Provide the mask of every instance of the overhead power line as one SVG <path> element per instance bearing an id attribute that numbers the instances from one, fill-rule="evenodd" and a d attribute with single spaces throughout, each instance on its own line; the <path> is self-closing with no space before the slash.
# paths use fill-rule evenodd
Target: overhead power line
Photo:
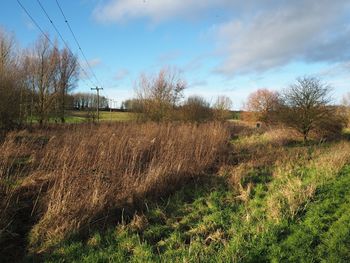
<path id="1" fill-rule="evenodd" d="M 61 6 L 58 1 L 59 0 L 55 0 L 58 7 L 59 8 L 62 15 L 68 28 L 72 35 L 78 47 L 88 66 L 92 74 L 97 82 L 101 87 L 101 83 L 94 72 L 90 64 L 87 59 L 83 50 L 76 36 L 73 31 L 67 18 Z"/>
<path id="2" fill-rule="evenodd" d="M 44 13 L 47 18 L 50 22 L 55 31 L 58 35 L 62 41 L 65 46 L 72 55 L 73 53 L 69 46 L 63 37 L 63 36 L 60 32 L 51 18 L 46 10 L 42 4 L 40 0 L 37 0 L 38 3 L 40 7 Z M 92 86 L 96 86 L 96 83 L 95 83 L 90 79 L 88 74 L 84 68 L 82 66 L 79 61 L 78 59 L 77 62 L 80 68 L 83 72 L 86 77 L 88 78 L 92 85 Z M 50 42 L 52 43 L 51 40 Z"/>
<path id="3" fill-rule="evenodd" d="M 24 11 L 34 24 L 41 32 L 46 39 L 54 46 L 53 42 L 51 40 L 39 25 L 35 20 L 30 14 L 28 11 L 22 4 L 19 0 L 17 0 L 17 2 Z"/>
<path id="4" fill-rule="evenodd" d="M 45 33 L 41 26 L 40 26 L 29 12 L 22 3 L 18 0 L 16 0 L 18 4 L 27 15 L 35 26 L 37 27 L 42 34 L 48 41 L 52 46 L 53 48 L 57 50 L 57 49 L 56 45 L 55 45 L 47 34 L 48 33 Z M 93 86 L 96 86 L 91 81 L 89 78 L 89 76 L 79 62 L 80 61 L 77 61 L 79 66 L 87 78 L 89 79 Z M 85 82 L 86 82 L 83 78 L 82 80 Z M 87 84 L 88 86 L 90 85 L 88 84 Z"/>

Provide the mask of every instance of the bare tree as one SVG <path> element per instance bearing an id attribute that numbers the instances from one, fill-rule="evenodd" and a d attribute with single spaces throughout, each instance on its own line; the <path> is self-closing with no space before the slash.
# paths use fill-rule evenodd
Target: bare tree
<path id="1" fill-rule="evenodd" d="M 183 92 L 187 85 L 185 81 L 181 77 L 179 71 L 172 69 L 166 68 L 168 69 L 163 69 L 155 76 L 151 76 L 141 75 L 138 83 L 137 84 L 136 91 L 137 99 L 142 109 L 142 114 L 144 118 L 149 119 L 155 121 L 161 121 L 171 119 L 175 108 L 182 97 L 183 96 Z"/>
<path id="2" fill-rule="evenodd" d="M 274 116 L 279 104 L 279 95 L 277 92 L 271 91 L 267 89 L 260 89 L 250 94 L 247 101 L 246 106 L 247 111 L 252 114 L 255 121 L 259 121 L 267 123 L 271 123 L 275 119 Z"/>
<path id="3" fill-rule="evenodd" d="M 37 100 L 35 103 L 35 109 L 39 119 L 39 123 L 42 124 L 48 120 L 50 112 L 53 106 L 53 102 L 55 97 L 55 89 L 53 84 L 55 79 L 55 75 L 57 72 L 59 53 L 58 48 L 50 48 L 50 42 L 44 37 L 40 37 L 37 41 L 34 48 L 32 52 L 28 58 L 31 60 L 30 79 L 32 81 L 31 86 L 32 84 L 34 90 L 37 95 Z"/>
<path id="4" fill-rule="evenodd" d="M 59 52 L 57 60 L 57 73 L 54 82 L 56 92 L 58 115 L 62 123 L 66 122 L 65 121 L 65 112 L 67 101 L 68 96 L 68 92 L 72 90 L 75 86 L 77 82 L 78 78 L 78 70 L 77 57 L 70 52 L 67 48 L 65 48 Z"/>
<path id="5" fill-rule="evenodd" d="M 21 79 L 22 75 L 21 74 L 17 55 L 15 49 L 15 42 L 13 36 L 11 36 L 4 31 L 0 29 L 0 130 L 6 130 L 12 128 L 21 124 L 23 119 L 22 98 L 23 96 Z"/>
<path id="6" fill-rule="evenodd" d="M 300 132 L 303 136 L 305 143 L 308 139 L 310 131 L 320 130 L 324 131 L 333 123 L 338 121 L 336 114 L 335 107 L 329 106 L 332 100 L 330 96 L 331 87 L 329 85 L 325 84 L 319 79 L 312 77 L 297 78 L 297 82 L 284 91 L 282 98 L 283 98 L 283 104 L 280 109 L 282 122 Z"/>
<path id="7" fill-rule="evenodd" d="M 230 111 L 232 107 L 232 101 L 229 97 L 225 96 L 218 96 L 215 103 L 214 104 L 213 108 L 214 110 L 214 115 L 215 119 L 220 120 L 224 120 L 229 118 L 230 116 Z"/>

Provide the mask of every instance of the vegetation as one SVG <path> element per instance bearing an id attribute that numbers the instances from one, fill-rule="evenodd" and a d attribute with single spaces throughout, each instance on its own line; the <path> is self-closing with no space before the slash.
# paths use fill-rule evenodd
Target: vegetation
<path id="1" fill-rule="evenodd" d="M 3 258 L 13 258 L 18 255 L 18 247 L 26 245 L 28 250 L 25 259 L 29 261 L 66 262 L 94 262 L 98 261 L 131 262 L 196 262 L 200 260 L 206 262 L 217 260 L 224 262 L 281 261 L 299 261 L 304 257 L 314 262 L 327 261 L 347 262 L 349 258 L 348 208 L 350 195 L 350 142 L 343 140 L 320 144 L 303 145 L 301 137 L 291 129 L 257 129 L 237 121 L 229 126 L 222 124 L 139 124 L 131 123 L 107 124 L 95 127 L 87 125 L 73 126 L 62 126 L 49 131 L 10 133 L 1 147 L 1 194 L 5 196 L 1 218 L 1 245 Z"/>
<path id="2" fill-rule="evenodd" d="M 295 129 L 303 135 L 304 141 L 307 141 L 310 132 L 314 131 L 322 133 L 326 136 L 336 134 L 341 132 L 345 125 L 345 120 L 337 114 L 336 108 L 331 106 L 330 103 L 332 100 L 330 96 L 331 87 L 323 83 L 319 79 L 311 77 L 304 77 L 302 78 L 298 78 L 296 84 L 291 85 L 289 89 L 285 90 L 282 96 L 282 104 L 279 109 L 281 122 Z"/>
<path id="3" fill-rule="evenodd" d="M 271 91 L 267 89 L 260 89 L 250 94 L 247 100 L 246 107 L 247 112 L 245 118 L 246 120 L 253 121 L 258 121 L 266 123 L 271 123 L 276 122 L 276 112 L 278 109 L 280 102 L 280 96 L 277 92 Z"/>
<path id="4" fill-rule="evenodd" d="M 76 56 L 49 43 L 47 38 L 39 39 L 32 50 L 19 55 L 13 47 L 14 39 L 0 31 L 0 258 L 2 262 L 239 262 L 350 262 L 350 152 L 349 131 L 343 129 L 348 122 L 349 104 L 346 96 L 342 107 L 332 105 L 328 86 L 318 79 L 310 77 L 301 78 L 280 94 L 265 89 L 256 91 L 249 96 L 247 105 L 251 122 L 234 121 L 224 122 L 231 117 L 232 100 L 220 95 L 213 105 L 197 95 L 184 98 L 183 93 L 187 85 L 176 70 L 164 69 L 154 76 L 141 75 L 136 90 L 136 97 L 121 104 L 128 112 L 113 112 L 106 97 L 102 97 L 100 106 L 96 102 L 99 97 L 88 93 L 71 93 L 78 80 L 78 61 Z M 101 123 L 94 122 L 96 107 L 105 109 L 101 113 Z M 269 124 L 257 127 L 253 120 Z"/>
<path id="5" fill-rule="evenodd" d="M 188 124 L 150 124 L 120 123 L 96 127 L 91 125 L 69 126 L 49 131 L 41 131 L 36 134 L 23 132 L 10 134 L 1 146 L 0 171 L 2 200 L 1 231 L 1 244 L 5 245 L 13 234 L 23 230 L 20 222 L 25 219 L 34 222 L 29 234 L 30 247 L 36 251 L 48 247 L 53 243 L 61 240 L 71 233 L 79 233 L 81 229 L 123 209 L 135 206 L 147 196 L 161 196 L 192 178 L 198 177 L 215 166 L 226 147 L 228 132 L 223 124 L 204 124 L 200 126 Z"/>
<path id="6" fill-rule="evenodd" d="M 88 109 L 83 111 L 75 110 L 67 110 L 65 114 L 65 123 L 69 124 L 92 123 L 97 119 L 97 115 L 95 110 L 91 109 Z M 112 111 L 104 110 L 99 112 L 100 117 L 100 121 L 105 122 L 112 122 L 131 121 L 136 120 L 137 116 L 134 113 L 130 112 Z M 57 124 L 57 118 L 48 118 L 47 125 Z M 33 118 L 28 120 L 29 123 L 36 124 L 38 123 L 38 118 L 34 115 Z"/>
<path id="7" fill-rule="evenodd" d="M 136 91 L 140 113 L 140 117 L 144 120 L 161 121 L 165 121 L 174 119 L 174 109 L 179 103 L 183 96 L 183 92 L 186 87 L 186 82 L 181 79 L 179 72 L 174 69 L 163 69 L 155 76 L 151 76 L 141 75 Z"/>
<path id="8" fill-rule="evenodd" d="M 263 183 L 257 183 L 255 188 L 249 195 L 249 200 L 244 201 L 240 195 L 235 197 L 232 192 L 223 181 L 217 178 L 200 185 L 192 185 L 183 188 L 169 199 L 156 203 L 148 202 L 144 213 L 135 215 L 128 223 L 124 222 L 117 227 L 101 232 L 93 232 L 83 241 L 77 238 L 73 238 L 63 243 L 50 254 L 46 255 L 44 259 L 50 262 L 77 261 L 91 262 L 102 261 L 127 262 L 211 262 L 215 261 L 224 262 L 301 262 L 307 258 L 307 262 L 346 262 L 350 259 L 349 248 L 349 202 L 350 170 L 348 165 L 338 176 L 319 188 L 318 192 L 298 220 L 285 221 L 277 223 L 264 219 L 264 211 L 262 206 L 266 201 L 265 197 L 269 192 Z M 257 176 L 258 171 L 253 171 L 252 177 Z"/>

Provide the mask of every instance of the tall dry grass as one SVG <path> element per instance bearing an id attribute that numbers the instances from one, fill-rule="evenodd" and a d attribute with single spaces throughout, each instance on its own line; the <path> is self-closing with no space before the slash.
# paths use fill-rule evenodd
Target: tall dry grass
<path id="1" fill-rule="evenodd" d="M 3 183 L 5 178 L 16 176 L 16 185 L 7 186 L 3 184 L 1 188 L 7 197 L 6 209 L 11 210 L 8 206 L 16 202 L 23 193 L 31 192 L 32 205 L 30 214 L 37 216 L 37 222 L 31 232 L 31 242 L 36 246 L 52 240 L 57 241 L 91 223 L 112 213 L 117 209 L 131 206 L 146 197 L 163 195 L 182 184 L 186 183 L 189 178 L 199 176 L 215 166 L 218 159 L 226 149 L 229 136 L 229 132 L 225 125 L 217 123 L 200 124 L 152 124 L 123 123 L 110 125 L 92 126 L 74 126 L 56 131 L 37 134 L 10 134 L 0 148 L 0 175 Z M 16 216 L 14 211 L 12 217 Z"/>

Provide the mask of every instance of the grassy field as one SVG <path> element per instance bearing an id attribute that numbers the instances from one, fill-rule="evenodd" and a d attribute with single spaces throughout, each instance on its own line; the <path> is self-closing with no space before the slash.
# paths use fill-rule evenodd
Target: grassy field
<path id="1" fill-rule="evenodd" d="M 25 262 L 41 261 L 48 262 L 350 262 L 350 143 L 347 135 L 336 141 L 302 143 L 302 139 L 292 131 L 278 128 L 270 129 L 258 129 L 240 122 L 223 124 L 137 124 L 133 123 L 103 124 L 96 128 L 86 124 L 52 131 L 37 131 L 33 134 L 23 133 L 10 134 L 0 148 L 1 162 L 0 192 L 7 201 L 1 204 L 5 209 L 0 218 L 0 253 L 4 260 L 20 259 Z"/>
<path id="2" fill-rule="evenodd" d="M 114 112 L 100 111 L 100 120 L 103 121 L 129 121 L 135 119 L 135 115 L 134 113 L 126 112 Z M 67 122 L 72 123 L 86 122 L 88 119 L 87 115 L 85 112 L 77 111 L 70 111 L 68 119 L 67 117 Z"/>
<path id="3" fill-rule="evenodd" d="M 147 207 L 143 213 L 137 214 L 127 223 L 122 223 L 116 227 L 103 231 L 97 231 L 92 233 L 84 240 L 78 237 L 68 240 L 61 244 L 51 253 L 45 256 L 45 261 L 50 262 L 348 262 L 350 258 L 350 212 L 349 208 L 350 196 L 350 166 L 346 166 L 332 179 L 318 188 L 316 193 L 306 207 L 301 210 L 295 218 L 284 219 L 278 222 L 267 220 L 265 208 L 269 193 L 265 183 L 257 183 L 254 190 L 249 195 L 250 200 L 243 204 L 232 192 L 223 179 L 211 178 L 202 185 L 195 184 L 184 187 L 174 195 L 165 200 L 158 202 L 146 202 Z"/>
<path id="4" fill-rule="evenodd" d="M 134 113 L 126 112 L 114 112 L 100 111 L 100 121 L 109 122 L 117 122 L 134 120 L 136 118 Z M 88 122 L 93 120 L 92 117 L 89 117 L 89 113 L 85 111 L 68 111 L 66 116 L 65 118 L 65 122 L 71 124 L 76 124 Z M 50 118 L 49 123 L 56 123 L 55 119 L 51 119 Z M 32 122 L 37 124 L 38 120 L 39 119 L 35 118 L 34 118 Z M 58 124 L 61 121 L 57 120 Z M 27 121 L 30 122 L 30 120 Z"/>

